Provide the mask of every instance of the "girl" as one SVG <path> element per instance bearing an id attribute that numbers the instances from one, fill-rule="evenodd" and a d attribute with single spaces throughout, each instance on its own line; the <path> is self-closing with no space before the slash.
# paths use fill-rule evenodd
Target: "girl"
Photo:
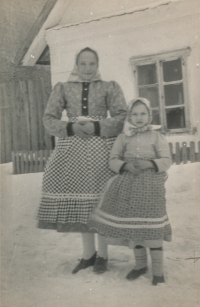
<path id="1" fill-rule="evenodd" d="M 108 82 L 102 81 L 98 69 L 99 58 L 96 52 L 88 47 L 79 52 L 76 58 L 75 67 L 70 76 L 68 82 L 56 84 L 50 96 L 44 117 L 44 126 L 50 134 L 59 137 L 57 145 L 46 167 L 43 180 L 43 190 L 41 204 L 39 210 L 39 228 L 57 229 L 57 231 L 66 232 L 70 231 L 82 233 L 83 245 L 83 257 L 72 273 L 75 274 L 80 270 L 94 265 L 94 272 L 101 273 L 106 270 L 107 258 L 107 246 L 102 238 L 99 239 L 98 250 L 98 255 L 96 254 L 95 247 L 94 234 L 89 232 L 87 225 L 88 219 L 106 181 L 111 177 L 112 173 L 108 168 L 109 152 L 116 136 L 122 131 L 124 119 L 126 118 L 126 105 L 123 93 L 119 85 L 113 81 Z M 66 108 L 69 122 L 61 121 L 62 112 Z M 107 111 L 109 110 L 111 118 L 107 118 Z"/>
<path id="2" fill-rule="evenodd" d="M 153 279 L 153 284 L 155 285 L 160 282 L 164 282 L 163 267 L 163 251 L 162 246 L 163 240 L 171 241 L 171 229 L 166 210 L 165 190 L 164 185 L 166 178 L 166 170 L 171 166 L 171 158 L 167 141 L 162 134 L 153 130 L 154 126 L 150 125 L 152 118 L 152 114 L 149 101 L 144 98 L 138 98 L 131 101 L 128 108 L 128 115 L 124 127 L 124 133 L 120 134 L 116 140 L 112 149 L 110 157 L 110 166 L 111 170 L 118 174 L 109 180 L 106 190 L 97 209 L 94 212 L 90 225 L 91 228 L 96 228 L 100 234 L 111 238 L 111 242 L 130 246 L 134 248 L 136 264 L 133 270 L 127 275 L 127 279 L 136 279 L 147 271 L 147 260 L 146 247 L 149 247 L 152 261 Z"/>

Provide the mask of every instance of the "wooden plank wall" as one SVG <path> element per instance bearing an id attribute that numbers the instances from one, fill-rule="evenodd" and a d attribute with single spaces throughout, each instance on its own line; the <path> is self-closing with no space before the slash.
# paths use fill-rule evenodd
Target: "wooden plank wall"
<path id="1" fill-rule="evenodd" d="M 1 163 L 12 162 L 12 152 L 36 150 L 52 150 L 52 144 L 51 137 L 48 135 L 43 126 L 42 119 L 44 112 L 50 93 L 50 87 L 45 86 L 45 84 L 42 78 L 38 77 L 37 79 L 19 80 L 18 81 L 14 80 L 6 83 L 0 84 L 1 117 Z"/>

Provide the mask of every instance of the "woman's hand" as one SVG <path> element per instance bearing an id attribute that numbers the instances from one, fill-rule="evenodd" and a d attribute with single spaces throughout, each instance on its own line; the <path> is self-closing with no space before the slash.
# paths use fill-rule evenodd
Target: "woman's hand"
<path id="1" fill-rule="evenodd" d="M 91 137 L 83 131 L 83 126 L 81 124 L 77 123 L 73 123 L 72 128 L 72 130 L 74 134 L 75 135 L 81 138 L 86 138 Z"/>
<path id="2" fill-rule="evenodd" d="M 82 125 L 82 129 L 84 129 L 82 131 L 89 136 L 93 136 L 95 132 L 95 130 L 94 123 L 92 122 L 86 121 L 84 122 L 80 122 L 80 125 Z"/>
<path id="3" fill-rule="evenodd" d="M 141 160 L 138 161 L 138 162 L 140 170 L 144 170 L 150 168 L 154 168 L 154 167 L 151 161 Z"/>
<path id="4" fill-rule="evenodd" d="M 93 134 L 94 136 L 94 124 L 91 122 L 81 122 L 77 123 L 74 123 L 72 126 L 73 133 L 77 136 L 79 136 L 81 138 L 90 138 Z"/>
<path id="5" fill-rule="evenodd" d="M 133 167 L 135 166 L 131 163 L 126 163 L 123 168 L 123 170 L 127 171 L 134 175 L 135 176 L 136 176 L 141 172 L 140 168 L 136 167 Z"/>

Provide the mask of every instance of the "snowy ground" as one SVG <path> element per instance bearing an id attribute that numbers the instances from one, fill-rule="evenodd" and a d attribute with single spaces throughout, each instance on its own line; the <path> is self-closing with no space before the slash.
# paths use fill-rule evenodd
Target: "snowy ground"
<path id="1" fill-rule="evenodd" d="M 12 175 L 12 164 L 1 165 L 2 221 L 2 307 L 90 307 L 120 307 L 124 306 L 147 307 L 200 307 L 200 201 L 200 163 L 180 165 L 173 165 L 169 171 L 169 178 L 166 184 L 167 192 L 167 205 L 169 217 L 173 228 L 173 242 L 164 244 L 165 256 L 165 273 L 166 283 L 155 286 L 151 285 L 151 270 L 144 276 L 135 281 L 129 281 L 125 279 L 126 274 L 132 269 L 134 262 L 132 251 L 125 247 L 109 246 L 109 270 L 101 275 L 94 275 L 91 268 L 81 271 L 76 275 L 72 275 L 71 272 L 81 254 L 81 242 L 79 234 L 58 233 L 52 230 L 40 230 L 36 228 L 36 217 L 41 189 L 42 173 L 34 174 Z"/>

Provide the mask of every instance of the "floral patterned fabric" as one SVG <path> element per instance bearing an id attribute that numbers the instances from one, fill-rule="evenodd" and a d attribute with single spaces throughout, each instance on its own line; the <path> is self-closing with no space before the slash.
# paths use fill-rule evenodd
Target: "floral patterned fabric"
<path id="1" fill-rule="evenodd" d="M 105 118 L 99 121 L 101 137 L 110 137 L 117 136 L 122 130 L 127 109 L 123 93 L 119 85 L 114 81 L 107 82 L 103 81 L 94 81 L 89 84 L 88 105 L 88 116 L 102 116 Z M 83 83 L 79 82 L 67 82 L 65 83 L 58 83 L 54 88 L 50 97 L 45 113 L 43 121 L 45 127 L 50 134 L 62 138 L 67 137 L 67 129 L 66 131 L 67 122 L 61 120 L 63 110 L 66 109 L 68 117 L 75 117 L 82 116 L 82 103 L 81 105 Z M 107 118 L 107 111 L 109 110 L 111 118 Z"/>

